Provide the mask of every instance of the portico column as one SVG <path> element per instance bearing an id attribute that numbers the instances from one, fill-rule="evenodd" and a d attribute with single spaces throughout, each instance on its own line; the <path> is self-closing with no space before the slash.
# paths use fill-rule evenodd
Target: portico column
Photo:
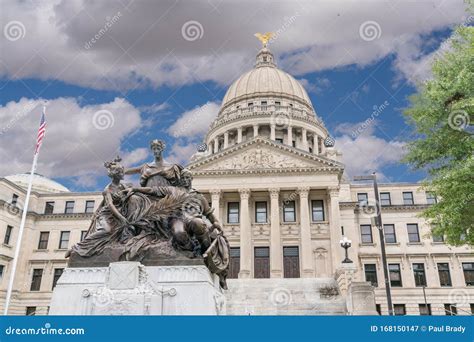
<path id="1" fill-rule="evenodd" d="M 271 231 L 270 235 L 271 239 L 270 250 L 271 278 L 281 278 L 283 274 L 282 249 L 280 227 L 279 199 L 279 193 L 280 189 L 276 188 L 269 189 L 271 201 Z"/>
<path id="2" fill-rule="evenodd" d="M 218 151 L 218 137 L 214 138 L 214 153 L 217 153 Z"/>
<path id="3" fill-rule="evenodd" d="M 259 125 L 253 125 L 253 134 L 254 132 L 253 136 L 255 137 L 258 136 Z"/>
<path id="4" fill-rule="evenodd" d="M 237 143 L 241 143 L 242 141 L 242 132 L 243 128 L 242 127 L 238 127 L 237 132 Z"/>
<path id="5" fill-rule="evenodd" d="M 314 133 L 313 138 L 313 153 L 317 155 L 319 154 L 318 137 L 316 133 Z"/>
<path id="6" fill-rule="evenodd" d="M 226 149 L 228 146 L 229 138 L 229 134 L 227 130 L 224 134 L 224 147 L 222 148 Z"/>
<path id="7" fill-rule="evenodd" d="M 292 146 L 292 140 L 293 142 L 292 133 L 292 126 L 288 126 L 287 131 L 287 145 Z"/>
<path id="8" fill-rule="evenodd" d="M 302 128 L 302 149 L 306 151 L 308 151 L 308 147 L 307 134 L 307 130 L 304 128 Z"/>
<path id="9" fill-rule="evenodd" d="M 339 267 L 343 259 L 343 249 L 340 247 L 339 242 L 342 238 L 342 234 L 340 226 L 339 194 L 339 187 L 332 187 L 328 189 L 330 201 L 330 215 L 329 219 L 330 231 L 330 235 L 332 250 L 333 251 L 331 256 L 332 262 L 333 272 Z"/>
<path id="10" fill-rule="evenodd" d="M 251 228 L 249 210 L 249 203 L 250 189 L 239 189 L 240 197 L 240 267 L 239 278 L 251 278 L 252 249 L 251 232 Z"/>
<path id="11" fill-rule="evenodd" d="M 271 124 L 270 128 L 271 126 L 270 139 L 274 141 L 275 141 L 276 137 L 275 128 L 276 130 L 275 124 Z"/>
<path id="12" fill-rule="evenodd" d="M 301 249 L 302 263 L 301 261 L 302 269 L 302 277 L 314 277 L 314 269 L 312 253 L 312 248 L 311 237 L 309 205 L 308 200 L 309 191 L 309 187 L 298 188 L 300 199 L 300 218 L 301 226 L 300 231 Z"/>
<path id="13" fill-rule="evenodd" d="M 211 195 L 211 205 L 213 210 L 214 208 L 214 215 L 222 224 L 222 221 L 220 215 L 220 204 L 221 190 L 219 189 L 213 189 L 210 191 Z"/>

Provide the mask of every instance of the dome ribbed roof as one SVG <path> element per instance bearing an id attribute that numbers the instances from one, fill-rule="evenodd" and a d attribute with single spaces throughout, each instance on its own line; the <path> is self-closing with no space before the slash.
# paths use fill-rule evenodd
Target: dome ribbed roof
<path id="1" fill-rule="evenodd" d="M 34 174 L 33 179 L 32 190 L 41 193 L 67 192 L 70 191 L 66 187 L 55 181 L 38 174 Z M 18 174 L 7 176 L 5 178 L 21 187 L 27 189 L 29 181 L 30 174 L 25 173 L 21 174 Z"/>
<path id="2" fill-rule="evenodd" d="M 301 100 L 311 107 L 311 102 L 306 91 L 300 83 L 293 77 L 287 73 L 277 68 L 273 62 L 273 56 L 269 50 L 264 47 L 257 56 L 257 62 L 255 68 L 245 73 L 236 80 L 228 89 L 222 103 L 222 108 L 236 100 L 238 100 L 243 97 L 262 96 L 269 96 L 273 95 L 287 97 L 297 100 Z"/>

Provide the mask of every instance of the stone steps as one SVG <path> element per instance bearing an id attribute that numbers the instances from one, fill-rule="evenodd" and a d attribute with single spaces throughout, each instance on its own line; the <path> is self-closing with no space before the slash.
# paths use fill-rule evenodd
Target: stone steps
<path id="1" fill-rule="evenodd" d="M 338 294 L 334 295 L 325 293 L 324 288 L 337 288 L 337 284 L 333 278 L 306 278 L 288 279 L 273 278 L 269 279 L 228 279 L 229 290 L 225 292 L 227 313 L 229 315 L 346 315 L 346 300 Z"/>

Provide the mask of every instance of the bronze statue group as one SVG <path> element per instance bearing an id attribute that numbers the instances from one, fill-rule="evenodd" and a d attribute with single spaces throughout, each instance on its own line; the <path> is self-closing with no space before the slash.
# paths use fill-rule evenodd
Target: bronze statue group
<path id="1" fill-rule="evenodd" d="M 122 160 L 118 157 L 112 161 L 104 163 L 111 181 L 103 190 L 103 199 L 93 216 L 89 229 L 84 239 L 69 250 L 65 256 L 69 257 L 75 254 L 87 258 L 101 254 L 108 247 L 118 246 L 124 249 L 119 260 L 142 260 L 150 249 L 163 247 L 163 242 L 169 242 L 168 246 L 191 259 L 196 258 L 203 258 L 204 262 L 211 272 L 219 276 L 221 288 L 227 289 L 226 278 L 229 265 L 229 244 L 223 233 L 222 226 L 203 195 L 192 189 L 192 173 L 178 164 L 166 165 L 163 160 L 164 142 L 160 140 L 154 140 L 149 144 L 154 156 L 154 161 L 136 168 L 126 169 L 120 164 Z M 140 187 L 135 187 L 121 183 L 125 174 L 140 174 Z"/>

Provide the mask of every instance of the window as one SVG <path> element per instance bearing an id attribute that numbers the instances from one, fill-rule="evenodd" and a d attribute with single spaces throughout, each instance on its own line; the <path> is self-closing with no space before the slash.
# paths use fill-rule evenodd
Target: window
<path id="1" fill-rule="evenodd" d="M 249 102 L 248 105 L 248 107 L 253 107 L 253 102 Z"/>
<path id="2" fill-rule="evenodd" d="M 228 202 L 228 211 L 227 218 L 228 223 L 239 223 L 239 202 Z"/>
<path id="3" fill-rule="evenodd" d="M 420 315 L 432 315 L 431 306 L 430 304 L 419 304 L 419 309 Z"/>
<path id="4" fill-rule="evenodd" d="M 448 316 L 453 316 L 457 315 L 457 308 L 455 304 L 444 304 L 445 314 Z"/>
<path id="5" fill-rule="evenodd" d="M 0 282 L 3 277 L 4 271 L 4 265 L 0 265 Z"/>
<path id="6" fill-rule="evenodd" d="M 400 268 L 400 264 L 389 264 L 388 267 L 389 268 L 389 272 L 390 286 L 395 287 L 401 287 L 402 285 L 401 273 Z"/>
<path id="7" fill-rule="evenodd" d="M 278 143 L 284 144 L 282 143 L 284 142 L 283 138 L 277 138 L 274 140 Z"/>
<path id="8" fill-rule="evenodd" d="M 412 264 L 415 281 L 415 285 L 418 287 L 423 287 L 427 286 L 426 279 L 426 277 L 424 265 L 423 263 L 414 263 L 413 266 Z"/>
<path id="9" fill-rule="evenodd" d="M 85 209 L 85 213 L 93 213 L 94 211 L 94 207 L 95 201 L 93 200 L 88 200 L 87 202 L 86 200 Z"/>
<path id="10" fill-rule="evenodd" d="M 380 202 L 381 206 L 390 206 L 391 204 L 391 197 L 389 192 L 384 192 L 380 193 Z"/>
<path id="11" fill-rule="evenodd" d="M 378 285 L 377 274 L 376 269 L 376 265 L 374 264 L 366 264 L 364 265 L 365 279 L 366 281 L 371 283 L 373 285 L 371 286 L 377 287 Z"/>
<path id="12" fill-rule="evenodd" d="M 230 250 L 230 261 L 229 265 L 228 278 L 238 278 L 238 276 L 240 269 L 240 248 L 238 247 L 231 247 Z"/>
<path id="13" fill-rule="evenodd" d="M 409 242 L 413 243 L 414 242 L 420 242 L 419 230 L 418 229 L 418 224 L 407 224 L 407 228 L 408 234 Z"/>
<path id="14" fill-rule="evenodd" d="M 373 243 L 373 241 L 371 225 L 360 225 L 361 235 L 361 241 L 363 244 L 366 243 Z"/>
<path id="15" fill-rule="evenodd" d="M 364 204 L 368 202 L 368 194 L 366 193 L 357 193 L 357 200 L 360 205 Z"/>
<path id="16" fill-rule="evenodd" d="M 313 200 L 311 201 L 312 207 L 312 221 L 323 221 L 325 220 L 324 211 L 324 205 L 323 200 Z"/>
<path id="17" fill-rule="evenodd" d="M 292 147 L 296 147 L 296 142 L 294 139 L 292 142 Z"/>
<path id="18" fill-rule="evenodd" d="M 16 206 L 18 201 L 18 197 L 20 197 L 16 194 L 13 194 L 12 197 L 11 204 L 14 206 Z"/>
<path id="19" fill-rule="evenodd" d="M 54 273 L 53 280 L 52 289 L 54 289 L 58 281 L 62 274 L 64 269 L 62 268 L 56 268 L 54 269 Z"/>
<path id="20" fill-rule="evenodd" d="M 299 247 L 295 246 L 293 247 L 283 247 L 283 258 L 284 274 L 284 278 L 300 278 L 299 257 Z"/>
<path id="21" fill-rule="evenodd" d="M 254 277 L 257 278 L 270 278 L 270 272 L 269 251 L 269 247 L 255 247 L 254 254 L 255 252 L 254 261 Z"/>
<path id="22" fill-rule="evenodd" d="M 13 227 L 9 225 L 8 224 L 5 232 L 4 241 L 3 243 L 6 245 L 9 245 L 11 238 Z"/>
<path id="23" fill-rule="evenodd" d="M 38 291 L 40 290 L 43 272 L 43 269 L 33 269 L 32 282 L 31 281 L 30 291 Z"/>
<path id="24" fill-rule="evenodd" d="M 47 249 L 49 237 L 50 232 L 40 232 L 40 234 L 38 246 L 38 250 L 42 250 Z"/>
<path id="25" fill-rule="evenodd" d="M 267 221 L 267 202 L 255 202 L 255 219 L 256 223 L 266 223 Z"/>
<path id="26" fill-rule="evenodd" d="M 36 315 L 36 307 L 26 307 L 26 316 L 32 316 Z"/>
<path id="27" fill-rule="evenodd" d="M 470 305 L 471 314 L 474 314 L 474 305 L 472 302 Z"/>
<path id="28" fill-rule="evenodd" d="M 392 224 L 384 224 L 384 234 L 385 242 L 388 243 L 397 243 L 396 235 L 395 230 L 395 226 Z"/>
<path id="29" fill-rule="evenodd" d="M 432 192 L 426 192 L 426 196 L 427 204 L 435 204 L 437 203 L 437 199 L 434 193 Z"/>
<path id="30" fill-rule="evenodd" d="M 285 201 L 283 205 L 283 218 L 284 222 L 294 222 L 296 221 L 295 202 L 296 201 Z"/>
<path id="31" fill-rule="evenodd" d="M 437 265 L 440 282 L 440 286 L 444 287 L 448 287 L 452 286 L 450 274 L 449 264 L 447 263 L 438 263 Z"/>
<path id="32" fill-rule="evenodd" d="M 66 201 L 65 208 L 65 214 L 70 214 L 74 212 L 74 206 L 75 202 L 73 201 Z"/>
<path id="33" fill-rule="evenodd" d="M 466 286 L 474 286 L 474 263 L 462 263 L 463 270 Z"/>
<path id="34" fill-rule="evenodd" d="M 261 101 L 261 106 L 267 106 L 267 101 Z"/>
<path id="35" fill-rule="evenodd" d="M 70 233 L 69 231 L 61 231 L 60 237 L 59 248 L 60 249 L 66 249 L 68 248 Z"/>
<path id="36" fill-rule="evenodd" d="M 413 197 L 413 193 L 411 192 L 403 192 L 403 204 L 406 205 L 412 205 L 414 204 Z"/>
<path id="37" fill-rule="evenodd" d="M 81 233 L 80 241 L 83 241 L 85 239 L 87 232 L 86 230 L 82 230 Z"/>
<path id="38" fill-rule="evenodd" d="M 393 306 L 394 310 L 394 314 L 397 315 L 406 315 L 406 309 L 405 304 L 394 304 Z"/>
<path id="39" fill-rule="evenodd" d="M 378 314 L 378 315 L 382 315 L 381 309 L 381 305 L 380 304 L 376 304 L 376 310 Z"/>
<path id="40" fill-rule="evenodd" d="M 432 239 L 434 243 L 443 243 L 444 241 L 444 236 L 442 235 L 432 234 Z"/>
<path id="41" fill-rule="evenodd" d="M 275 105 L 277 110 L 279 110 L 281 105 L 281 102 L 279 101 L 275 101 Z"/>
<path id="42" fill-rule="evenodd" d="M 309 147 L 309 153 L 313 153 L 313 148 L 311 147 Z"/>
<path id="43" fill-rule="evenodd" d="M 46 201 L 45 207 L 44 214 L 53 214 L 54 210 L 54 206 L 55 202 L 53 201 L 48 201 L 47 203 Z"/>

